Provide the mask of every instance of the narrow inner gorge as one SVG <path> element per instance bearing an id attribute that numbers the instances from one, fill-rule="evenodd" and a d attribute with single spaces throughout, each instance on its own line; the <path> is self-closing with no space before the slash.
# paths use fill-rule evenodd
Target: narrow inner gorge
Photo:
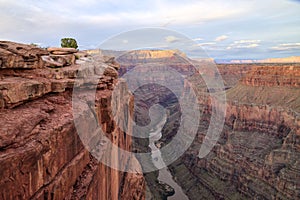
<path id="1" fill-rule="evenodd" d="M 158 105 L 153 105 L 150 109 L 151 122 L 154 122 L 156 125 L 152 128 L 150 133 L 149 134 L 149 146 L 151 149 L 151 155 L 154 166 L 160 169 L 159 172 L 157 179 L 160 183 L 166 184 L 171 187 L 169 193 L 173 195 L 167 197 L 168 200 L 188 200 L 188 198 L 184 193 L 181 187 L 173 180 L 173 176 L 172 175 L 166 166 L 161 155 L 160 148 L 156 147 L 158 146 L 161 147 L 161 145 L 156 143 L 157 142 L 161 139 L 162 135 L 162 130 L 167 120 L 167 115 L 166 111 L 162 106 Z"/>

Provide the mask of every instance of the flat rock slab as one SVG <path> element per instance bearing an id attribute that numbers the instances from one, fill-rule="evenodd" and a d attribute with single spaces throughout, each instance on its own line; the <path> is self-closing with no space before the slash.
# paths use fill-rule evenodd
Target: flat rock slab
<path id="1" fill-rule="evenodd" d="M 65 52 L 66 54 L 70 53 L 74 53 L 78 52 L 78 50 L 74 48 L 62 48 L 54 47 L 50 47 L 46 49 L 48 50 L 46 51 L 51 52 Z"/>
<path id="2" fill-rule="evenodd" d="M 43 96 L 45 94 L 50 92 L 51 91 L 51 87 L 50 82 L 42 82 L 30 79 L 27 79 L 19 77 L 10 77 L 6 78 L 0 82 L 0 100 L 0 104 L 4 104 L 1 106 L 6 106 L 15 104 L 28 100 Z"/>
<path id="3" fill-rule="evenodd" d="M 73 54 L 73 52 L 57 51 L 52 51 L 51 54 L 56 55 L 64 55 Z"/>

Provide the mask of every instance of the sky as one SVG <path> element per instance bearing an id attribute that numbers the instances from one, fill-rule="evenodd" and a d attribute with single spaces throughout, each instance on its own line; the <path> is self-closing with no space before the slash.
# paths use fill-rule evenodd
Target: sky
<path id="1" fill-rule="evenodd" d="M 72 37 L 76 39 L 80 49 L 87 49 L 98 48 L 101 43 L 111 37 L 120 33 L 136 29 L 152 27 L 157 28 L 166 28 L 182 34 L 195 41 L 198 47 L 203 49 L 210 57 L 217 59 L 258 59 L 294 56 L 300 56 L 300 1 L 292 0 L 186 0 L 76 0 L 69 1 L 49 0 L 20 0 L 16 1 L 8 0 L 0 0 L 0 40 L 7 40 L 24 43 L 36 43 L 43 47 L 60 46 L 60 39 L 64 37 Z M 166 36 L 166 42 L 173 42 L 177 39 L 172 35 Z"/>

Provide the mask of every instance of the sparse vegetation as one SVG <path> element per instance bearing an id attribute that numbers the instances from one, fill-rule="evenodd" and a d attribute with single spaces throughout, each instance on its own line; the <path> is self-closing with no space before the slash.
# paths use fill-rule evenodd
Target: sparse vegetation
<path id="1" fill-rule="evenodd" d="M 77 49 L 78 48 L 77 41 L 73 38 L 62 38 L 61 41 L 61 47 L 66 48 L 73 48 Z"/>
<path id="2" fill-rule="evenodd" d="M 75 59 L 80 59 L 80 56 L 77 54 L 75 54 Z"/>
<path id="3" fill-rule="evenodd" d="M 32 46 L 39 47 L 39 45 L 34 43 L 29 44 Z"/>

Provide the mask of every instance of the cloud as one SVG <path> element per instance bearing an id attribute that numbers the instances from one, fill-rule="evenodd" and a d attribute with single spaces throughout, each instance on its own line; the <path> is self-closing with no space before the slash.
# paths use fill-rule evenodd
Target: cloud
<path id="1" fill-rule="evenodd" d="M 222 35 L 218 37 L 214 40 L 217 42 L 220 42 L 225 40 L 229 38 L 228 37 L 227 35 Z"/>
<path id="2" fill-rule="evenodd" d="M 205 43 L 201 43 L 195 45 L 197 46 L 201 46 L 199 47 L 206 46 L 212 46 L 216 44 L 215 42 L 207 42 Z"/>
<path id="3" fill-rule="evenodd" d="M 13 1 L 9 0 L 0 0 L 0 39 L 14 40 L 20 42 L 40 42 L 44 45 L 56 45 L 61 37 L 70 36 L 75 37 L 82 46 L 96 45 L 107 38 L 120 32 L 145 27 L 167 27 L 171 29 L 180 31 L 187 36 L 195 37 L 194 42 L 199 42 L 198 47 L 202 47 L 206 50 L 219 51 L 224 55 L 232 52 L 225 49 L 236 49 L 241 54 L 255 53 L 259 56 L 268 56 L 263 54 L 274 56 L 284 53 L 299 54 L 299 42 L 300 21 L 298 20 L 300 4 L 294 1 L 274 0 L 233 1 L 213 0 L 190 0 L 186 1 L 172 0 L 148 0 L 142 1 L 130 0 L 126 1 L 118 0 L 67 0 L 63 1 L 59 0 L 46 1 L 24 0 Z M 265 42 L 263 44 L 258 40 L 244 40 L 232 41 L 232 38 L 256 38 L 257 36 Z M 170 45 L 170 42 L 176 42 L 176 38 L 168 37 L 163 41 L 164 45 Z M 274 43 L 274 41 L 280 41 L 285 44 Z M 203 38 L 210 38 L 207 43 Z M 263 49 L 264 53 L 256 53 Z M 231 34 L 229 38 L 225 33 Z"/>
<path id="4" fill-rule="evenodd" d="M 297 50 L 300 50 L 300 43 L 283 43 L 285 44 L 280 44 L 277 46 L 272 47 L 269 49 L 273 50 L 280 51 Z"/>
<path id="5" fill-rule="evenodd" d="M 121 23 L 121 18 L 112 14 L 107 14 L 103 15 L 87 15 L 79 16 L 78 19 L 81 22 L 88 23 L 86 24 L 96 25 L 94 26 L 101 24 L 106 26 L 108 25 L 117 24 Z"/>
<path id="6" fill-rule="evenodd" d="M 235 42 L 231 44 L 225 49 L 229 50 L 234 49 L 250 49 L 258 47 L 260 44 L 261 40 L 237 40 L 239 41 L 233 41 Z"/>
<path id="7" fill-rule="evenodd" d="M 248 44 L 255 43 L 259 43 L 262 41 L 260 40 L 241 40 L 237 41 L 234 41 L 235 44 Z"/>
<path id="8" fill-rule="evenodd" d="M 32 23 L 40 23 L 38 16 L 41 16 L 46 27 L 52 21 L 56 23 L 61 23 L 61 17 L 67 22 L 75 24 L 82 23 L 96 25 L 103 27 L 132 25 L 155 26 L 188 25 L 192 24 L 197 25 L 216 20 L 232 19 L 236 19 L 252 12 L 259 8 L 256 3 L 259 0 L 251 1 L 240 1 L 234 2 L 234 10 L 233 3 L 220 0 L 204 0 L 200 1 L 192 0 L 188 2 L 183 1 L 159 0 L 148 0 L 137 3 L 133 0 L 126 1 L 116 0 L 86 0 L 62 1 L 56 0 L 39 2 L 31 0 L 20 0 L 13 3 L 9 0 L 0 0 L 0 17 L 3 18 L 3 15 L 12 16 L 6 11 L 16 9 L 17 17 L 11 20 L 1 20 L 6 27 L 15 24 L 20 23 L 28 17 L 34 20 Z M 261 8 L 267 5 L 269 8 L 269 3 L 260 3 Z M 275 4 L 280 7 L 282 3 L 280 4 L 275 0 Z M 224 37 L 222 35 L 220 42 Z M 151 7 L 148 6 L 151 2 Z"/>
<path id="9" fill-rule="evenodd" d="M 166 38 L 165 36 L 165 41 L 168 43 L 173 43 L 179 41 L 179 38 L 178 38 L 174 36 L 167 36 Z"/>
<path id="10" fill-rule="evenodd" d="M 8 23 L 2 22 L 7 26 L 11 26 L 17 22 L 22 23 L 22 21 L 28 17 L 36 21 L 32 23 L 39 23 L 40 16 L 44 19 L 44 23 L 50 23 L 54 19 L 60 19 L 58 20 L 54 20 L 56 23 L 60 23 L 61 17 L 66 19 L 70 23 L 91 23 L 103 26 L 110 25 L 142 25 L 146 26 L 171 25 L 183 25 L 196 23 L 200 23 L 212 20 L 220 19 L 228 17 L 233 17 L 243 12 L 246 8 L 243 4 L 236 3 L 236 9 L 230 9 L 232 5 L 228 4 L 220 3 L 220 0 L 214 1 L 205 0 L 200 2 L 196 1 L 193 1 L 189 3 L 177 1 L 176 2 L 168 0 L 164 1 L 154 0 L 147 0 L 137 5 L 135 1 L 131 0 L 127 1 L 113 0 L 106 1 L 102 0 L 89 0 L 61 1 L 57 0 L 36 2 L 32 0 L 21 0 L 13 2 L 9 0 L 0 0 L 0 16 L 2 19 L 5 14 L 7 17 L 12 16 L 10 12 L 13 12 L 18 16 L 13 19 L 14 23 Z M 148 6 L 151 2 L 151 7 Z"/>
<path id="11" fill-rule="evenodd" d="M 197 41 L 201 41 L 205 39 L 201 38 L 195 38 L 192 40 Z"/>

